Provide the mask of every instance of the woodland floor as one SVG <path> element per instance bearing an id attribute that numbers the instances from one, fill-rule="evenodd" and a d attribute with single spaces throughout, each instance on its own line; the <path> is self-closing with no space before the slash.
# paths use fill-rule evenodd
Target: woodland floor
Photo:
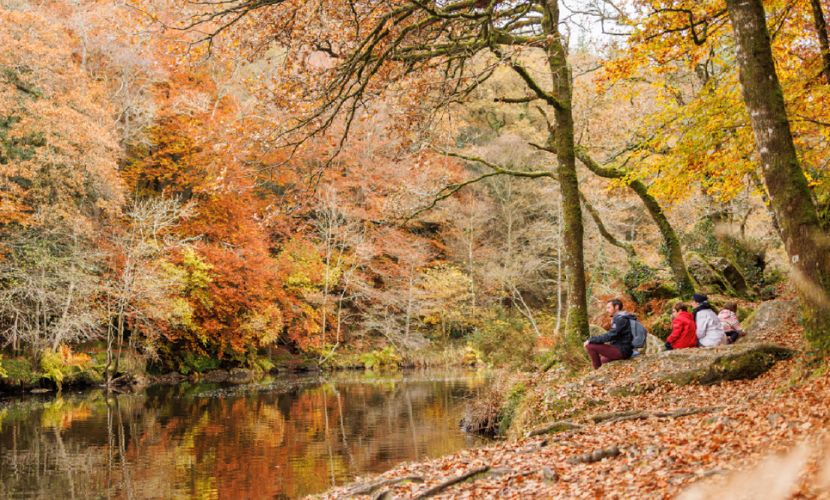
<path id="1" fill-rule="evenodd" d="M 608 378 L 629 377 L 634 363 L 619 362 L 603 367 L 606 377 L 588 376 L 577 382 L 587 401 L 602 400 L 602 408 L 595 413 L 615 413 L 624 417 L 596 423 L 587 415 L 571 420 L 581 425 L 578 429 L 514 441 L 506 441 L 420 463 L 406 463 L 377 477 L 365 478 L 325 493 L 325 497 L 417 498 L 422 495 L 450 498 L 590 498 L 673 497 L 685 492 L 690 499 L 717 496 L 753 498 L 825 498 L 830 498 L 830 377 L 826 366 L 806 368 L 802 355 L 779 363 L 756 379 L 730 382 L 709 386 L 677 386 L 665 383 L 645 394 L 613 397 L 607 393 Z M 799 328 L 792 324 L 787 333 L 758 339 L 797 349 L 803 347 Z M 620 454 L 595 461 L 583 462 L 591 452 L 606 450 L 616 446 Z M 432 489 L 471 472 L 479 472 L 468 479 L 436 491 Z M 668 417 L 653 414 L 680 410 L 701 411 L 696 414 Z M 552 388 L 563 393 L 574 390 L 574 383 Z M 771 464 L 773 454 L 789 452 L 789 456 Z M 540 382 L 533 390 L 552 390 Z M 626 419 L 628 412 L 642 412 L 633 417 Z M 393 480 L 408 477 L 413 480 L 398 482 Z"/>

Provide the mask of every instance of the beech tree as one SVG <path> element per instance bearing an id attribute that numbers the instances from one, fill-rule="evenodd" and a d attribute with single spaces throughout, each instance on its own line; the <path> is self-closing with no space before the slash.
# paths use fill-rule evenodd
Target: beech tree
<path id="1" fill-rule="evenodd" d="M 783 94 L 773 60 L 763 5 L 760 0 L 727 0 L 726 4 L 738 43 L 738 60 L 743 94 L 761 161 L 761 169 L 780 228 L 780 233 L 790 259 L 802 300 L 802 314 L 806 336 L 819 351 L 830 354 L 830 245 L 825 228 L 821 226 L 806 177 L 801 167 L 793 140 Z"/>

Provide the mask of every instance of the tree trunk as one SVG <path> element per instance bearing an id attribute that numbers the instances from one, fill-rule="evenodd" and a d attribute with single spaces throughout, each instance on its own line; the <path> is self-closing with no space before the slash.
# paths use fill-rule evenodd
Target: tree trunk
<path id="1" fill-rule="evenodd" d="M 562 300 L 563 296 L 562 291 L 562 258 L 561 260 L 563 242 L 562 233 L 562 205 L 561 194 L 557 204 L 557 278 L 557 308 L 555 328 L 557 335 L 560 333 L 562 312 Z"/>
<path id="2" fill-rule="evenodd" d="M 608 231 L 604 224 L 600 215 L 590 202 L 587 199 L 581 191 L 580 193 L 580 197 L 585 208 L 589 213 L 601 235 L 612 245 L 624 250 L 629 259 L 633 259 L 637 257 L 634 249 L 631 244 L 621 241 Z"/>
<path id="3" fill-rule="evenodd" d="M 559 29 L 559 10 L 557 0 L 545 0 L 543 26 L 548 36 L 548 42 L 546 48 L 548 64 L 553 83 L 553 93 L 561 105 L 555 109 L 555 124 L 556 128 L 555 147 L 558 165 L 557 173 L 562 199 L 565 238 L 564 247 L 564 262 L 568 285 L 567 295 L 568 301 L 568 311 L 565 329 L 566 335 L 570 340 L 588 338 L 587 300 L 586 295 L 587 290 L 584 266 L 583 223 L 575 158 L 574 127 L 572 112 L 572 80 L 566 57 L 566 52 Z"/>
<path id="4" fill-rule="evenodd" d="M 679 294 L 684 297 L 690 297 L 694 292 L 694 283 L 688 272 L 683 256 L 679 239 L 656 199 L 648 191 L 648 187 L 637 179 L 628 180 L 628 185 L 639 197 L 657 226 L 661 234 L 665 248 L 663 252 L 667 263 L 671 269 Z M 626 177 L 626 173 L 615 168 L 602 166 L 581 149 L 577 149 L 577 156 L 584 165 L 595 174 L 604 178 L 622 179 Z"/>
<path id="5" fill-rule="evenodd" d="M 830 85 L 830 42 L 828 38 L 827 26 L 821 4 L 821 0 L 811 0 L 811 2 L 814 24 L 817 34 L 821 53 L 822 69 L 822 74 L 827 84 Z"/>
<path id="6" fill-rule="evenodd" d="M 782 91 L 774 65 L 764 10 L 761 0 L 727 0 L 727 8 L 737 40 L 739 71 L 743 92 L 761 161 L 764 179 L 780 228 L 781 236 L 790 259 L 795 283 L 799 288 L 806 337 L 821 354 L 830 354 L 830 257 L 826 235 L 822 234 L 818 216 L 805 176 L 799 164 L 787 115 Z"/>
<path id="7" fill-rule="evenodd" d="M 639 196 L 661 233 L 665 247 L 663 250 L 664 256 L 669 265 L 681 296 L 690 297 L 694 292 L 694 285 L 685 263 L 679 239 L 656 199 L 648 192 L 648 188 L 638 179 L 629 184 L 632 190 Z"/>

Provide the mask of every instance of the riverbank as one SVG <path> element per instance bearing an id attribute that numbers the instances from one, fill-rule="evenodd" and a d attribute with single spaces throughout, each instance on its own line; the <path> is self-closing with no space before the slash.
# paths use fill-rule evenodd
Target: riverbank
<path id="1" fill-rule="evenodd" d="M 691 488 L 717 487 L 719 496 L 731 491 L 744 497 L 768 497 L 771 490 L 808 498 L 830 495 L 830 363 L 812 360 L 806 353 L 799 326 L 793 321 L 767 321 L 766 309 L 788 306 L 769 303 L 752 323 L 754 335 L 732 346 L 709 350 L 697 349 L 642 356 L 634 360 L 608 364 L 597 371 L 574 375 L 554 370 L 521 381 L 522 391 L 514 390 L 508 440 L 431 460 L 404 464 L 378 476 L 364 477 L 352 484 L 326 492 L 325 498 L 377 497 L 384 494 L 394 498 L 416 498 L 423 496 L 489 498 L 592 498 L 616 495 L 623 497 L 673 497 Z M 755 468 L 767 463 L 769 453 L 791 453 L 780 463 L 758 473 Z M 744 481 L 740 490 L 729 490 L 734 481 Z M 749 475 L 749 480 L 739 478 L 736 470 Z"/>
<path id="2" fill-rule="evenodd" d="M 114 379 L 113 388 L 120 391 L 135 391 L 149 386 L 204 382 L 212 383 L 247 384 L 268 376 L 347 371 L 378 370 L 395 370 L 417 368 L 446 368 L 474 366 L 481 361 L 463 345 L 433 347 L 401 355 L 388 348 L 372 350 L 367 352 L 347 352 L 321 357 L 292 353 L 279 349 L 261 355 L 248 366 L 223 366 L 216 360 L 202 359 L 183 365 L 182 370 L 153 373 L 141 356 L 133 351 L 124 351 L 118 371 Z M 107 354 L 99 349 L 76 353 L 62 349 L 50 360 L 33 363 L 27 356 L 0 356 L 0 396 L 21 396 L 61 391 L 65 389 L 80 390 L 104 386 Z"/>

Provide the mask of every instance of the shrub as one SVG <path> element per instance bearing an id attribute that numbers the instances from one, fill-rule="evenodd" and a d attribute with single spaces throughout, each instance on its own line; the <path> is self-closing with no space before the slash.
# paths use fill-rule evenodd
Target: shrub
<path id="1" fill-rule="evenodd" d="M 5 381 L 11 385 L 25 387 L 37 382 L 39 377 L 29 360 L 24 358 L 11 358 L 2 360 L 0 367 L 5 374 Z"/>
<path id="2" fill-rule="evenodd" d="M 219 368 L 220 364 L 220 360 L 209 356 L 199 355 L 189 351 L 187 351 L 182 357 L 179 366 L 179 372 L 184 375 L 187 375 L 191 373 L 202 373 Z"/>
<path id="3" fill-rule="evenodd" d="M 271 359 L 265 356 L 258 356 L 255 361 L 255 367 L 259 370 L 264 373 L 270 373 L 274 369 L 276 365 L 272 361 Z"/>
<path id="4" fill-rule="evenodd" d="M 59 390 L 62 388 L 62 383 L 64 378 L 64 374 L 62 369 L 63 365 L 60 354 L 56 352 L 47 351 L 41 354 L 39 366 L 45 379 L 51 380 L 56 384 Z"/>
<path id="5" fill-rule="evenodd" d="M 653 287 L 642 287 L 646 284 L 656 282 L 658 277 L 657 271 L 638 260 L 632 259 L 630 262 L 630 268 L 623 278 L 626 289 L 636 303 L 640 304 L 645 302 L 648 297 L 648 291 Z"/>
<path id="6" fill-rule="evenodd" d="M 503 366 L 515 368 L 527 368 L 532 365 L 536 338 L 526 320 L 517 314 L 509 312 L 499 307 L 490 310 L 485 313 L 471 338 L 471 346 L 478 351 L 486 362 L 494 366 Z"/>
<path id="7" fill-rule="evenodd" d="M 399 367 L 402 360 L 400 356 L 392 346 L 386 346 L 385 349 L 372 351 L 361 355 L 360 359 L 365 369 L 369 370 L 382 369 L 394 369 Z"/>

